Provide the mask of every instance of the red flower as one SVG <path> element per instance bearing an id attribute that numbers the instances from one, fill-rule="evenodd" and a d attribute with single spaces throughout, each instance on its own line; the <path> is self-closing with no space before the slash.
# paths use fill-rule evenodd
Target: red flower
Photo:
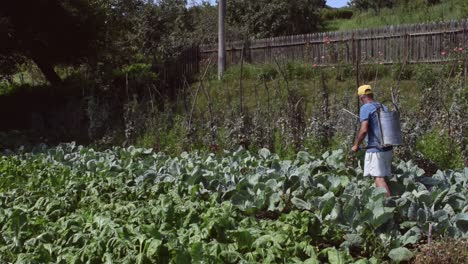
<path id="1" fill-rule="evenodd" d="M 441 53 L 442 56 L 445 56 L 446 54 L 445 50 L 444 52 L 443 50 Z"/>
<path id="2" fill-rule="evenodd" d="M 460 48 L 458 49 L 460 52 L 464 50 L 463 49 L 462 47 L 458 47 Z"/>
<path id="3" fill-rule="evenodd" d="M 330 44 L 330 39 L 327 35 L 324 40 L 324 42 L 326 45 Z"/>

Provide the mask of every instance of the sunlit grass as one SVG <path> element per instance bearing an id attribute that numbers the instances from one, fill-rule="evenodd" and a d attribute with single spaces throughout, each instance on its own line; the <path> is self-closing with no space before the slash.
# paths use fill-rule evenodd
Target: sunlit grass
<path id="1" fill-rule="evenodd" d="M 427 6 L 423 5 L 418 7 L 414 7 L 402 6 L 391 9 L 385 8 L 381 10 L 379 14 L 372 10 L 365 12 L 361 12 L 355 11 L 352 19 L 338 19 L 327 22 L 326 31 L 346 30 L 381 27 L 391 25 L 408 24 L 434 22 L 452 20 L 456 20 L 468 17 L 468 3 L 465 1 L 454 0 L 456 1 L 445 1 L 441 4 L 433 6 Z"/>

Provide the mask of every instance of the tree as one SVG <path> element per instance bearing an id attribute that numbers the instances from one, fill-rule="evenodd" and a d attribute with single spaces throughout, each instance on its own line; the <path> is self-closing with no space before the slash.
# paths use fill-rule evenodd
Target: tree
<path id="1" fill-rule="evenodd" d="M 200 5 L 197 5 L 190 8 L 189 11 L 192 17 L 194 26 L 194 31 L 193 38 L 196 43 L 201 44 L 209 44 L 216 43 L 218 35 L 217 29 L 218 17 L 218 13 L 217 6 L 213 6 L 208 2 L 204 2 Z M 226 30 L 229 36 L 229 25 L 226 25 Z"/>
<path id="2" fill-rule="evenodd" d="M 99 19 L 93 17 L 92 7 L 88 1 L 72 0 L 65 1 L 53 0 L 38 0 L 34 1 L 20 0 L 13 1 L 0 1 L 0 40 L 2 44 L 0 48 L 0 54 L 4 59 L 0 61 L 2 65 L 13 62 L 20 63 L 22 58 L 30 59 L 36 64 L 50 83 L 55 84 L 62 82 L 54 69 L 55 65 L 63 63 L 75 63 L 82 59 L 96 54 L 96 40 L 100 28 Z"/>
<path id="3" fill-rule="evenodd" d="M 239 27 L 244 29 L 246 36 L 261 38 L 285 35 L 311 33 L 321 29 L 322 23 L 319 12 L 321 8 L 325 8 L 325 1 L 321 0 L 293 0 L 289 1 L 277 0 L 259 0 L 255 1 L 245 0 L 229 0 L 228 3 L 228 22 Z"/>
<path id="4" fill-rule="evenodd" d="M 212 44 L 217 42 L 218 36 L 218 11 L 217 4 L 215 7 L 208 2 L 204 2 L 200 5 L 193 6 L 189 10 L 193 22 L 194 30 L 192 36 L 193 43 L 202 44 Z M 241 26 L 231 23 L 225 23 L 225 29 L 226 33 L 225 34 L 226 41 L 235 41 L 241 39 L 245 36 L 245 29 Z M 227 2 L 229 5 L 231 0 L 227 0 Z"/>
<path id="5" fill-rule="evenodd" d="M 390 8 L 396 5 L 397 1 L 398 0 L 351 0 L 350 2 L 350 6 L 352 6 L 360 10 L 364 10 L 373 9 L 376 13 L 380 13 L 381 8 L 386 8 L 384 7 Z"/>
<path id="6" fill-rule="evenodd" d="M 194 27 L 192 17 L 188 9 L 186 0 L 160 0 L 156 5 L 146 5 L 137 30 L 143 35 L 140 36 L 143 41 L 143 50 L 147 56 L 152 56 L 157 63 L 163 63 L 168 60 L 176 58 L 182 50 L 193 43 L 193 35 Z"/>

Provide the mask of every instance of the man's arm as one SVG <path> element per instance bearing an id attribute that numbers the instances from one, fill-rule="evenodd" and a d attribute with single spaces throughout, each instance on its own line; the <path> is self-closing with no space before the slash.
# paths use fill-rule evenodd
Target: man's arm
<path id="1" fill-rule="evenodd" d="M 361 126 L 359 132 L 352 148 L 352 151 L 355 152 L 359 151 L 359 146 L 362 142 L 366 136 L 368 131 L 368 127 L 369 125 L 368 120 L 364 120 L 366 121 L 361 122 Z"/>

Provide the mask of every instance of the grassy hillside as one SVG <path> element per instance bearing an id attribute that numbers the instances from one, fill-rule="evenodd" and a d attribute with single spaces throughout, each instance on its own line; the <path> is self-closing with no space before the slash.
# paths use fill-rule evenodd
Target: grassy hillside
<path id="1" fill-rule="evenodd" d="M 353 15 L 351 19 L 339 19 L 339 18 L 328 20 L 326 23 L 325 31 L 350 30 L 355 29 L 379 27 L 390 25 L 408 24 L 441 21 L 445 21 L 454 19 L 456 20 L 468 17 L 468 1 L 460 0 L 447 0 L 441 2 L 441 4 L 430 6 L 420 3 L 423 1 L 412 1 L 407 5 L 398 6 L 392 9 L 386 8 L 382 9 L 379 14 L 372 10 L 361 12 L 357 10 L 353 10 Z M 352 10 L 349 8 L 344 8 L 344 10 Z"/>

